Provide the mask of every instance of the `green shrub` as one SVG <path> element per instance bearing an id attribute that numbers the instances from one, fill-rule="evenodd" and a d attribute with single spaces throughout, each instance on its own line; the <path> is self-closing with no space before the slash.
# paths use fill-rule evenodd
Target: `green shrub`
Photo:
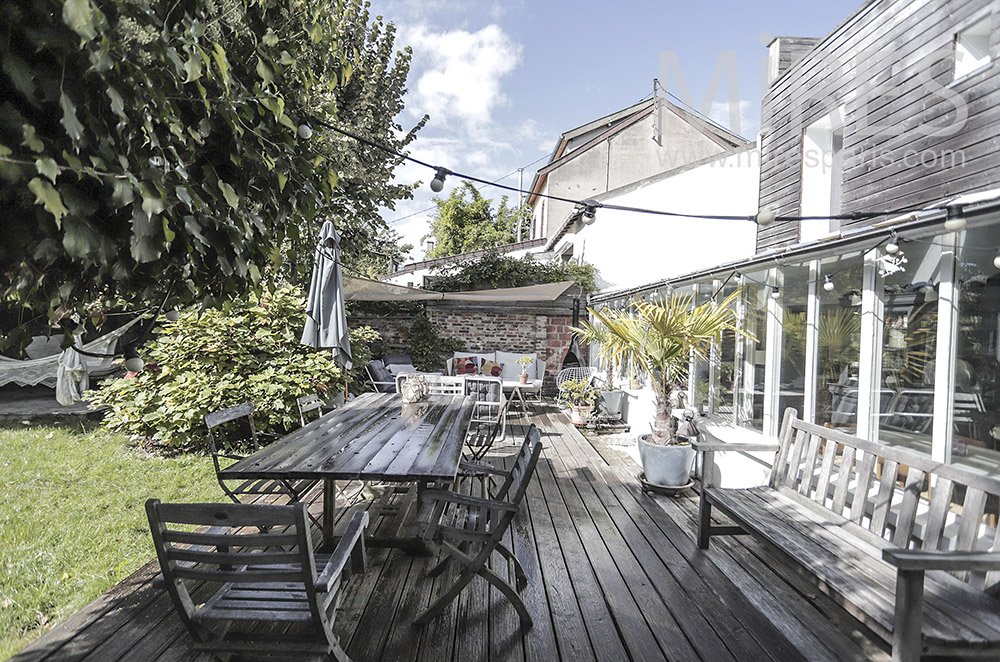
<path id="1" fill-rule="evenodd" d="M 385 341 L 377 331 L 367 325 L 349 330 L 353 364 L 350 373 L 350 392 L 356 395 L 372 389 L 365 368 L 374 357 L 382 357 L 385 353 Z"/>
<path id="2" fill-rule="evenodd" d="M 205 413 L 251 400 L 256 407 L 255 422 L 259 431 L 282 433 L 297 426 L 299 418 L 296 403 L 298 397 L 312 393 L 326 395 L 343 383 L 342 370 L 333 362 L 331 350 L 313 350 L 299 343 L 304 321 L 304 300 L 294 288 L 283 288 L 254 300 L 233 303 L 226 312 L 209 309 L 199 316 L 195 311 L 185 312 L 177 322 L 166 322 L 156 340 L 142 349 L 148 368 L 134 377 L 114 380 L 97 391 L 93 401 L 111 407 L 104 421 L 111 430 L 144 437 L 167 446 L 190 449 L 207 447 L 207 435 L 203 419 Z"/>

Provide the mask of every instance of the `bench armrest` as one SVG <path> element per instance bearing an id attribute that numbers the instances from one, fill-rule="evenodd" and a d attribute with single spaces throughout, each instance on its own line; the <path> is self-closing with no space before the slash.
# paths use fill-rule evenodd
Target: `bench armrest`
<path id="1" fill-rule="evenodd" d="M 364 530 L 367 526 L 369 521 L 369 515 L 367 511 L 355 513 L 345 533 L 315 583 L 315 591 L 320 592 L 329 592 L 333 584 L 338 581 L 349 559 L 354 558 L 354 570 L 362 571 L 364 562 Z M 359 545 L 361 550 L 355 551 Z"/>
<path id="2" fill-rule="evenodd" d="M 757 443 L 724 442 L 716 440 L 704 441 L 695 440 L 691 442 L 692 447 L 697 451 L 701 452 L 712 451 L 778 451 L 781 446 L 777 443 L 769 443 L 765 442 Z"/>
<path id="3" fill-rule="evenodd" d="M 918 571 L 935 570 L 958 571 L 981 571 L 1000 570 L 1000 552 L 969 552 L 934 550 L 917 550 L 888 548 L 882 551 L 883 560 L 900 570 Z"/>

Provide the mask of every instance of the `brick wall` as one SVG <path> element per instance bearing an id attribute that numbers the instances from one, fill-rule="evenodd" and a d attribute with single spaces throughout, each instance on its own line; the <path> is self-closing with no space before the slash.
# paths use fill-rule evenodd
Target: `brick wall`
<path id="1" fill-rule="evenodd" d="M 498 350 L 523 353 L 537 352 L 539 358 L 547 362 L 543 388 L 546 393 L 555 393 L 555 379 L 573 336 L 569 329 L 572 324 L 572 296 L 565 296 L 556 301 L 544 304 L 514 303 L 483 307 L 451 302 L 427 302 L 426 315 L 437 327 L 441 336 L 456 339 L 470 352 L 485 352 Z M 367 325 L 377 330 L 387 342 L 387 352 L 405 353 L 407 342 L 405 336 L 413 317 L 405 316 L 384 317 L 352 316 L 348 319 L 351 325 Z"/>

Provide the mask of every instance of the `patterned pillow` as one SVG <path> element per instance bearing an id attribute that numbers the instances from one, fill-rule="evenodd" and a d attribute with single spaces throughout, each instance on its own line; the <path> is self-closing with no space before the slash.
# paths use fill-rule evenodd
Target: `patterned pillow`
<path id="1" fill-rule="evenodd" d="M 484 376 L 500 377 L 503 370 L 503 364 L 498 363 L 487 359 L 483 359 L 479 373 Z"/>
<path id="2" fill-rule="evenodd" d="M 456 375 L 469 374 L 476 374 L 478 370 L 477 361 L 475 357 L 471 356 L 467 357 L 456 358 L 454 362 L 455 372 Z"/>

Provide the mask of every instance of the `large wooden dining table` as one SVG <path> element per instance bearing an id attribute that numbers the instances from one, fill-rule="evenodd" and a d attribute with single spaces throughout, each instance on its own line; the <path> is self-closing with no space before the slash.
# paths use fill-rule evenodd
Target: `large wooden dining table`
<path id="1" fill-rule="evenodd" d="M 461 395 L 431 395 L 418 402 L 405 404 L 399 394 L 366 393 L 295 431 L 271 445 L 220 471 L 220 477 L 229 480 L 266 479 L 310 479 L 323 481 L 323 540 L 326 547 L 333 546 L 337 480 L 383 481 L 415 484 L 418 488 L 428 483 L 455 480 L 474 403 L 474 397 Z"/>

